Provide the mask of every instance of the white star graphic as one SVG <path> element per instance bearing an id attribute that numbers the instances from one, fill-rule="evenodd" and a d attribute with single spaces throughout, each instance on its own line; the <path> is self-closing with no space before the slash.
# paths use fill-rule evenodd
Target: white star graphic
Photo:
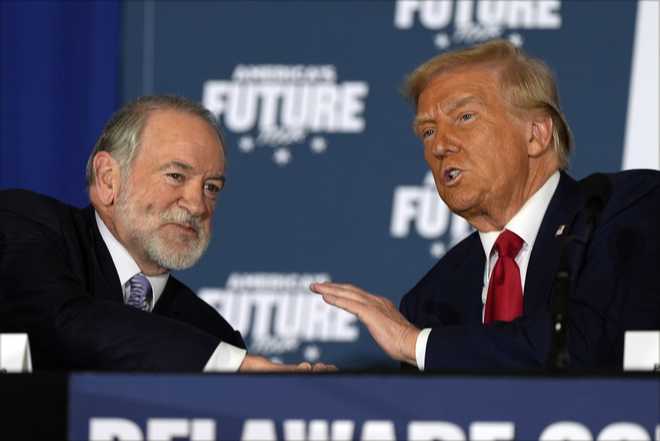
<path id="1" fill-rule="evenodd" d="M 313 137 L 310 143 L 310 147 L 313 152 L 318 153 L 323 153 L 327 148 L 327 142 L 325 138 L 318 136 L 314 137 Z"/>
<path id="2" fill-rule="evenodd" d="M 276 164 L 280 166 L 284 166 L 288 164 L 290 162 L 291 158 L 291 154 L 289 150 L 285 148 L 279 148 L 274 152 L 273 157 L 273 159 Z"/>
<path id="3" fill-rule="evenodd" d="M 514 45 L 521 48 L 524 42 L 522 35 L 518 33 L 513 33 L 509 35 L 509 41 Z"/>
<path id="4" fill-rule="evenodd" d="M 448 48 L 451 42 L 449 36 L 444 33 L 440 33 L 435 36 L 434 41 L 435 45 L 440 49 L 444 49 Z"/>
<path id="5" fill-rule="evenodd" d="M 255 144 L 253 138 L 249 136 L 244 136 L 239 139 L 238 146 L 241 151 L 245 153 L 248 153 L 254 150 L 255 146 Z"/>
<path id="6" fill-rule="evenodd" d="M 443 256 L 445 254 L 446 248 L 444 243 L 439 241 L 435 242 L 433 242 L 430 247 L 430 252 L 431 256 L 435 258 L 439 258 Z"/>
<path id="7" fill-rule="evenodd" d="M 321 353 L 321 352 L 318 346 L 314 345 L 309 345 L 304 349 L 303 353 L 303 357 L 306 361 L 311 362 L 315 362 L 320 359 Z"/>

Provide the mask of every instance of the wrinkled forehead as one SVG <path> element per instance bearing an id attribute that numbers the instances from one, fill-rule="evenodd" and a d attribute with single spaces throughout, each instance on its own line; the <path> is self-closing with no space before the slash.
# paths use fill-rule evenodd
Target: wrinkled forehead
<path id="1" fill-rule="evenodd" d="M 184 110 L 164 108 L 151 110 L 147 113 L 140 134 L 140 144 L 145 144 L 149 141 L 156 140 L 163 142 L 185 143 L 215 146 L 220 156 L 220 161 L 225 162 L 225 148 L 224 141 L 217 126 L 199 115 Z"/>
<path id="2" fill-rule="evenodd" d="M 203 118 L 194 114 L 173 110 L 157 110 L 150 114 L 144 125 L 139 144 L 131 161 L 130 166 L 131 171 L 142 172 L 146 170 L 156 170 L 165 164 L 174 163 L 186 164 L 190 170 L 196 173 L 217 175 L 224 174 L 226 163 L 223 146 L 215 128 Z"/>

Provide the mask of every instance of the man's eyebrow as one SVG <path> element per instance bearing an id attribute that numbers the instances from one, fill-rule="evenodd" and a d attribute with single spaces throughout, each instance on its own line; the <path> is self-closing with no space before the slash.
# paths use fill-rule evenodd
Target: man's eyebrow
<path id="1" fill-rule="evenodd" d="M 193 166 L 187 163 L 179 161 L 171 161 L 159 167 L 161 171 L 173 168 L 188 171 L 194 170 Z M 207 180 L 218 180 L 224 182 L 227 178 L 222 174 L 213 175 L 208 177 Z"/>
<path id="2" fill-rule="evenodd" d="M 416 127 L 426 122 L 429 122 L 433 121 L 433 116 L 429 113 L 425 113 L 416 116 L 413 121 L 413 127 Z"/>
<path id="3" fill-rule="evenodd" d="M 221 175 L 216 175 L 208 177 L 207 180 L 216 180 L 220 181 L 224 184 L 226 180 L 226 178 L 224 175 L 220 174 Z"/>
<path id="4" fill-rule="evenodd" d="M 170 161 L 160 167 L 160 170 L 164 170 L 174 168 L 180 169 L 184 170 L 189 171 L 193 169 L 193 166 L 189 164 L 179 161 Z"/>
<path id="5" fill-rule="evenodd" d="M 450 113 L 455 110 L 465 105 L 473 102 L 478 103 L 483 103 L 483 101 L 478 97 L 474 95 L 468 95 L 453 101 L 449 102 L 443 110 L 446 113 Z"/>
<path id="6" fill-rule="evenodd" d="M 483 103 L 483 101 L 478 97 L 474 95 L 469 95 L 451 101 L 443 107 L 439 105 L 436 106 L 437 109 L 441 109 L 442 113 L 450 113 L 463 106 L 467 104 L 473 103 Z M 436 112 L 429 112 L 423 114 L 417 115 L 413 121 L 413 129 L 416 129 L 418 126 L 428 122 L 433 122 L 434 120 L 433 114 Z"/>
<path id="7" fill-rule="evenodd" d="M 464 105 L 472 103 L 483 104 L 483 100 L 475 95 L 469 95 L 450 101 L 442 107 L 440 104 L 436 105 L 436 109 L 440 109 L 444 113 L 450 113 L 464 106 Z M 425 123 L 434 121 L 433 114 L 437 112 L 429 112 L 417 115 L 413 121 L 413 131 L 416 131 L 419 126 Z"/>

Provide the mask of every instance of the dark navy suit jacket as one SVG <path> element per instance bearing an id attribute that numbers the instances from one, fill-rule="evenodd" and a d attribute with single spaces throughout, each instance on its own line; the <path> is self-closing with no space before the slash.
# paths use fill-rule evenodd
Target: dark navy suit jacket
<path id="1" fill-rule="evenodd" d="M 201 300 L 188 288 L 171 276 L 152 313 L 147 313 L 124 305 L 122 288 L 109 252 L 98 231 L 92 207 L 77 209 L 50 198 L 21 190 L 0 191 L 0 331 L 5 332 L 28 332 L 35 370 L 116 370 L 201 371 L 221 340 L 240 347 L 246 347 L 241 337 L 216 311 Z"/>
<path id="2" fill-rule="evenodd" d="M 561 237 L 555 236 L 559 226 L 573 224 L 579 229 L 581 209 L 586 205 L 578 183 L 563 172 L 559 184 L 546 212 L 531 254 L 524 287 L 524 311 L 521 317 L 509 323 L 498 322 L 487 326 L 482 324 L 482 292 L 485 255 L 477 232 L 472 234 L 449 251 L 402 300 L 399 310 L 418 328 L 432 328 L 426 351 L 425 369 L 520 369 L 543 368 L 551 346 L 551 303 L 553 295 L 553 281 L 559 265 Z M 624 331 L 630 329 L 660 329 L 660 172 L 644 170 L 623 172 L 609 175 L 612 192 L 586 252 L 585 263 L 575 277 L 575 288 L 569 297 L 568 330 L 568 345 L 572 368 L 622 369 Z"/>

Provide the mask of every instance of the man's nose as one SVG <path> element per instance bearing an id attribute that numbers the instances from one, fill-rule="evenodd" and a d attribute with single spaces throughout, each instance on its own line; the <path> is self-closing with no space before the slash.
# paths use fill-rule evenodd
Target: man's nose
<path id="1" fill-rule="evenodd" d="M 434 157 L 441 158 L 445 156 L 446 156 L 447 150 L 444 143 L 440 140 L 437 141 L 432 147 L 432 153 Z"/>
<path id="2" fill-rule="evenodd" d="M 196 183 L 191 180 L 187 183 L 179 200 L 179 205 L 187 210 L 192 216 L 205 216 L 208 212 L 208 207 L 207 207 L 202 186 Z"/>
<path id="3" fill-rule="evenodd" d="M 443 158 L 449 154 L 458 152 L 459 148 L 459 142 L 450 132 L 446 131 L 442 131 L 432 146 L 432 153 L 435 157 L 439 158 Z"/>

